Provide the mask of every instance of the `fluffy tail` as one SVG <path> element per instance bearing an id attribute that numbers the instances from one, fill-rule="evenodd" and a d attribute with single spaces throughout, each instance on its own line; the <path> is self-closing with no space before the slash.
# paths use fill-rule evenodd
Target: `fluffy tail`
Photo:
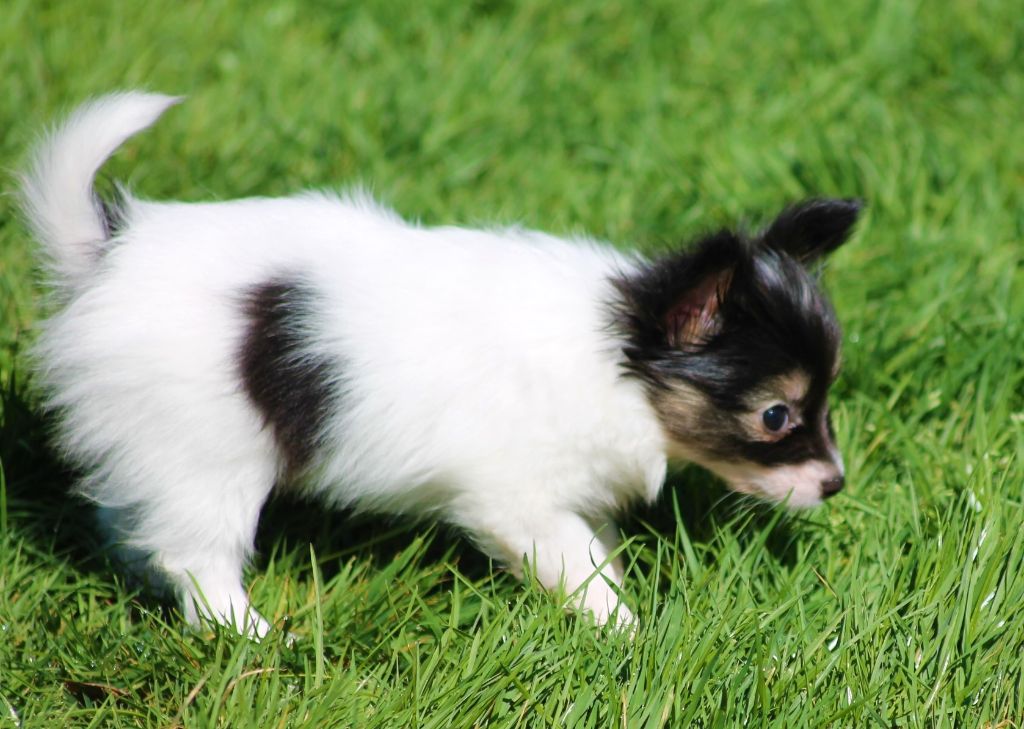
<path id="1" fill-rule="evenodd" d="M 88 278 L 98 261 L 109 234 L 102 205 L 93 192 L 93 179 L 100 166 L 125 140 L 154 123 L 163 112 L 182 98 L 139 92 L 123 92 L 100 97 L 81 106 L 61 125 L 55 128 L 37 147 L 28 170 L 21 178 L 23 209 L 40 242 L 55 285 L 62 288 L 74 288 Z"/>

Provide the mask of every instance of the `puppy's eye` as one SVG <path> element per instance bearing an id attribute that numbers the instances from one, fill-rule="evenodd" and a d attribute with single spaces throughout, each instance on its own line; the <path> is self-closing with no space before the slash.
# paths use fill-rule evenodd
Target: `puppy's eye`
<path id="1" fill-rule="evenodd" d="M 780 432 L 789 422 L 789 409 L 784 405 L 775 405 L 764 412 L 762 418 L 765 427 L 772 432 Z"/>

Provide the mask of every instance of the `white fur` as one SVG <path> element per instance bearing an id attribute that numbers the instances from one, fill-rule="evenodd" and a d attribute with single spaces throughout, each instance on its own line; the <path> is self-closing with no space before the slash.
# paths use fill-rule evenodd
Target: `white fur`
<path id="1" fill-rule="evenodd" d="M 38 147 L 30 170 L 21 180 L 26 209 L 42 245 L 56 285 L 79 285 L 89 273 L 96 245 L 106 237 L 91 188 L 94 175 L 102 164 L 127 138 L 151 125 L 170 106 L 180 101 L 180 97 L 128 92 L 102 97 L 82 106 Z"/>
<path id="2" fill-rule="evenodd" d="M 620 344 L 607 328 L 608 278 L 636 264 L 608 246 L 514 229 L 489 231 L 423 227 L 405 222 L 362 197 L 318 194 L 206 204 L 156 203 L 127 198 L 122 232 L 107 242 L 89 190 L 94 172 L 120 142 L 148 125 L 175 100 L 170 97 L 131 93 L 106 97 L 82 108 L 43 145 L 25 182 L 26 208 L 67 294 L 65 307 L 44 325 L 37 352 L 52 404 L 63 412 L 62 446 L 89 473 L 80 490 L 104 508 L 104 519 L 120 541 L 143 555 L 175 586 L 191 619 L 205 614 L 261 635 L 269 626 L 250 606 L 240 580 L 242 567 L 251 550 L 259 512 L 283 468 L 275 441 L 243 389 L 236 361 L 246 325 L 239 299 L 248 288 L 284 274 L 300 276 L 326 298 L 328 315 L 315 323 L 314 353 L 344 364 L 345 406 L 331 416 L 332 450 L 306 488 L 328 502 L 388 513 L 433 514 L 466 530 L 485 551 L 518 571 L 525 557 L 544 586 L 566 589 L 602 623 L 618 608 L 620 621 L 629 618 L 616 593 L 622 574 L 611 516 L 634 499 L 654 499 L 664 481 L 667 443 L 639 382 L 622 376 Z"/>
<path id="3" fill-rule="evenodd" d="M 809 460 L 801 463 L 780 465 L 768 468 L 749 463 L 730 463 L 718 462 L 706 465 L 729 483 L 737 492 L 768 498 L 773 501 L 784 502 L 790 507 L 796 509 L 815 507 L 821 504 L 821 489 L 812 487 L 843 474 L 842 461 L 837 452 L 832 452 L 832 461 Z"/>

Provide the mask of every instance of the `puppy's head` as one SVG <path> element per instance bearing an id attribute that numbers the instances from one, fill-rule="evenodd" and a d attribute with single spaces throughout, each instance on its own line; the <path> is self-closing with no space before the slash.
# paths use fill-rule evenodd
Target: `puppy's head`
<path id="1" fill-rule="evenodd" d="M 830 423 L 827 393 L 838 373 L 840 361 L 840 330 L 833 311 L 809 269 L 846 240 L 859 214 L 860 204 L 845 200 L 813 200 L 785 210 L 758 236 L 725 231 L 705 238 L 687 250 L 644 265 L 616 282 L 621 298 L 617 316 L 625 338 L 626 368 L 647 385 L 648 394 L 676 455 L 701 464 L 724 478 L 733 489 L 799 507 L 814 506 L 843 488 L 844 470 Z"/>

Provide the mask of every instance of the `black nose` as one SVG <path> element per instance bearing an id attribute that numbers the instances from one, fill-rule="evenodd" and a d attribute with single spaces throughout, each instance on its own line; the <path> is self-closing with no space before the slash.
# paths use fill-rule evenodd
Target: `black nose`
<path id="1" fill-rule="evenodd" d="M 844 483 L 844 476 L 840 475 L 822 482 L 822 494 L 823 498 L 829 498 L 842 490 Z"/>

